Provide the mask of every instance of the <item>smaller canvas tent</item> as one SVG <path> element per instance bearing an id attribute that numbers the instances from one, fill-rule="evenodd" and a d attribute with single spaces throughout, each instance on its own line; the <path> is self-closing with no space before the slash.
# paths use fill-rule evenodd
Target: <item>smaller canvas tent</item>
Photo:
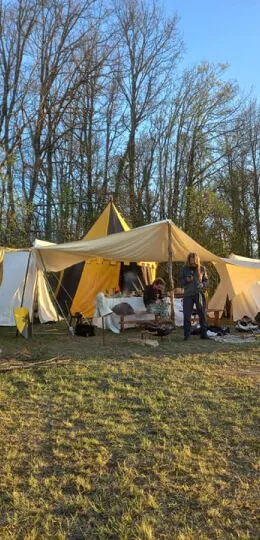
<path id="1" fill-rule="evenodd" d="M 221 280 L 209 304 L 209 309 L 223 309 L 227 296 L 232 302 L 233 319 L 236 321 L 246 315 L 253 319 L 260 310 L 260 260 L 247 258 L 232 254 L 229 259 L 222 259 L 221 264 L 217 262 L 216 267 L 220 275 Z"/>
<path id="2" fill-rule="evenodd" d="M 20 307 L 22 302 L 23 307 L 28 307 L 31 321 L 36 308 L 40 322 L 44 323 L 57 320 L 57 314 L 50 298 L 42 270 L 37 269 L 35 258 L 30 250 L 3 250 L 4 255 L 2 266 L 2 282 L 0 288 L 0 326 L 15 326 L 14 309 Z"/>

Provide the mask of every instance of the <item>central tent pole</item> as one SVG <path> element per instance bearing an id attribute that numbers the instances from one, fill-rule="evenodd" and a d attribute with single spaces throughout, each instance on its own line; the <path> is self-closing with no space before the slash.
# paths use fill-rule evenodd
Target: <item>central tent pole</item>
<path id="1" fill-rule="evenodd" d="M 171 222 L 169 221 L 167 222 L 168 228 L 168 269 L 170 288 L 170 296 L 171 314 L 171 318 L 173 322 L 173 324 L 175 324 L 175 320 L 174 301 L 174 291 L 173 272 L 172 261 L 173 257 L 172 244 L 172 233 Z"/>

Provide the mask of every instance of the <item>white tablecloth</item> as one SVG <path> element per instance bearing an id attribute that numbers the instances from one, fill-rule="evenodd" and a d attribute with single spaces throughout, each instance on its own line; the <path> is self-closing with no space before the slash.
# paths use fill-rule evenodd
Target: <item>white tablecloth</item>
<path id="1" fill-rule="evenodd" d="M 146 309 L 142 297 L 119 297 L 115 298 L 111 297 L 107 297 L 106 302 L 107 306 L 111 309 L 116 305 L 125 302 L 129 304 L 133 309 L 135 313 L 131 315 L 125 316 L 124 320 L 125 322 L 125 328 L 130 328 L 136 325 L 132 323 L 127 325 L 127 320 L 131 320 L 135 319 L 137 324 L 139 320 L 154 320 L 154 315 L 148 313 L 144 314 L 143 312 L 147 310 Z M 183 313 L 179 310 L 182 310 L 182 299 L 174 299 L 175 319 L 175 324 L 178 326 L 183 326 Z M 111 325 L 119 329 L 120 327 L 120 316 L 113 313 L 110 317 L 104 319 L 105 324 L 105 328 L 109 329 Z M 102 317 L 93 318 L 93 324 L 98 327 L 102 329 Z M 170 299 L 166 297 L 165 301 L 169 304 L 169 316 L 170 314 Z M 142 312 L 140 315 L 139 312 Z"/>

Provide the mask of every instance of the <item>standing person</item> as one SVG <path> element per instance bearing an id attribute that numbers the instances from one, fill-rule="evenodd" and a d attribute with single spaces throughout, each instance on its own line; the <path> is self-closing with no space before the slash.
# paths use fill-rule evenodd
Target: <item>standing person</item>
<path id="1" fill-rule="evenodd" d="M 198 313 L 201 330 L 201 339 L 209 339 L 206 332 L 207 331 L 206 318 L 206 301 L 204 291 L 208 285 L 208 277 L 205 268 L 201 265 L 199 256 L 195 253 L 189 253 L 185 266 L 181 270 L 180 280 L 181 284 L 184 289 L 183 307 L 184 319 L 184 339 L 186 342 L 190 337 L 191 323 L 191 317 L 194 304 L 195 304 Z"/>
<path id="2" fill-rule="evenodd" d="M 147 285 L 144 289 L 143 300 L 148 313 L 153 313 L 163 317 L 166 317 L 168 314 L 168 305 L 164 303 L 163 298 L 165 287 L 165 281 L 161 278 L 157 278 L 151 285 Z"/>

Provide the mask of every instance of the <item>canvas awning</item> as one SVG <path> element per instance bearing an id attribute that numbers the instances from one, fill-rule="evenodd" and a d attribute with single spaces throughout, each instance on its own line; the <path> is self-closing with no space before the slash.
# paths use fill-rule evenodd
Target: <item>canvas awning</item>
<path id="1" fill-rule="evenodd" d="M 164 262 L 168 261 L 169 246 L 168 243 L 169 233 L 168 224 L 170 224 L 171 234 L 171 248 L 173 256 L 172 261 L 185 261 L 189 252 L 196 252 L 200 257 L 201 261 L 213 261 L 221 263 L 221 259 L 203 247 L 182 231 L 169 220 L 159 222 L 91 241 L 80 241 L 41 247 L 34 250 L 40 267 L 49 271 L 58 271 L 77 263 L 88 259 L 100 257 L 108 260 L 121 261 L 128 260 L 134 262 L 142 261 L 153 262 Z"/>
<path id="2" fill-rule="evenodd" d="M 109 260 L 119 261 L 130 260 L 134 262 L 142 260 L 160 262 L 166 262 L 169 258 L 169 237 L 173 261 L 185 261 L 189 252 L 197 252 L 202 262 L 213 262 L 220 276 L 221 281 L 214 295 L 209 304 L 209 308 L 223 310 L 228 295 L 230 300 L 234 299 L 235 311 L 234 318 L 241 315 L 242 305 L 244 300 L 240 302 L 241 309 L 237 307 L 239 295 L 249 296 L 253 285 L 260 281 L 260 260 L 248 259 L 234 255 L 227 259 L 220 258 L 196 242 L 169 220 L 159 222 L 91 241 L 81 241 L 49 246 L 44 246 L 34 250 L 39 267 L 48 271 L 58 271 L 82 261 L 99 257 Z M 256 309 L 252 306 L 251 315 Z"/>

